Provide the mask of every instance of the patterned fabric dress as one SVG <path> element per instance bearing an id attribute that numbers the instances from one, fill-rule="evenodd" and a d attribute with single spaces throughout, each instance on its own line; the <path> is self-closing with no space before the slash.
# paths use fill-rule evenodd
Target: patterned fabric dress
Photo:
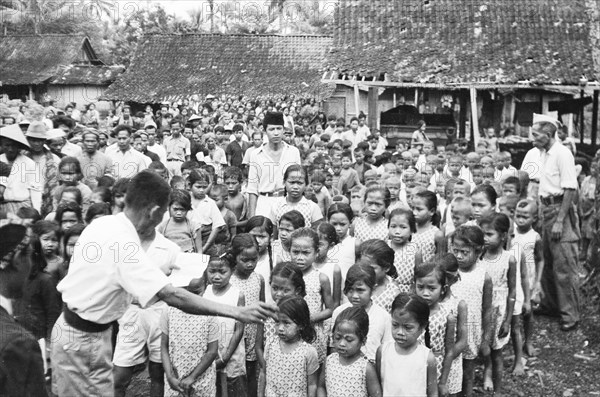
<path id="1" fill-rule="evenodd" d="M 392 280 L 390 276 L 386 276 L 388 280 L 385 290 L 380 294 L 376 296 L 372 296 L 372 302 L 377 305 L 385 309 L 387 313 L 391 313 L 391 307 L 393 301 L 400 292 L 400 289 L 394 280 Z"/>
<path id="2" fill-rule="evenodd" d="M 265 397 L 303 397 L 307 396 L 308 385 L 307 380 L 308 375 L 314 374 L 318 369 L 318 365 L 317 354 L 313 346 L 303 341 L 300 344 L 295 350 L 289 353 L 284 353 L 281 349 L 281 345 L 278 339 L 267 345 L 265 352 L 265 359 L 267 363 Z"/>
<path id="3" fill-rule="evenodd" d="M 387 240 L 389 235 L 387 220 L 383 217 L 376 223 L 374 225 L 368 222 L 366 218 L 361 217 L 354 220 L 354 237 L 358 239 L 362 242 L 372 239 Z"/>
<path id="4" fill-rule="evenodd" d="M 234 273 L 230 279 L 230 283 L 237 288 L 244 294 L 246 307 L 260 301 L 261 278 L 256 272 L 252 272 L 247 279 L 241 279 Z M 244 331 L 244 338 L 246 353 L 246 361 L 256 361 L 257 359 L 255 348 L 257 332 L 257 324 L 246 324 Z"/>
<path id="5" fill-rule="evenodd" d="M 412 235 L 412 242 L 417 244 L 421 250 L 423 263 L 433 259 L 436 252 L 435 235 L 441 230 L 434 226 L 431 226 L 430 228 L 422 232 L 417 232 Z"/>
<path id="6" fill-rule="evenodd" d="M 464 353 L 464 358 L 472 360 L 476 358 L 478 354 L 482 339 L 482 313 L 483 291 L 486 274 L 485 268 L 481 263 L 477 263 L 470 272 L 458 271 L 460 278 L 451 288 L 451 292 L 459 301 L 462 300 L 467 304 L 468 310 L 468 345 Z"/>
<path id="7" fill-rule="evenodd" d="M 326 387 L 327 395 L 331 396 L 350 397 L 368 397 L 366 382 L 366 370 L 368 362 L 367 358 L 363 356 L 350 365 L 341 365 L 338 353 L 333 353 L 327 357 L 326 368 Z"/>
<path id="8" fill-rule="evenodd" d="M 453 360 L 447 381 L 447 385 L 450 394 L 460 393 L 462 389 L 463 370 L 462 369 L 462 354 Z M 441 303 L 440 303 L 446 310 L 449 314 L 448 319 L 457 323 L 459 300 L 451 294 Z M 456 330 L 454 339 L 456 340 Z"/>
<path id="9" fill-rule="evenodd" d="M 311 227 L 312 223 L 324 218 L 318 205 L 312 201 L 302 197 L 298 203 L 289 203 L 285 197 L 281 197 L 277 202 L 272 209 L 272 221 L 278 226 L 282 216 L 289 211 L 296 210 L 301 213 L 305 221 L 305 227 Z"/>
<path id="10" fill-rule="evenodd" d="M 187 314 L 176 308 L 170 307 L 167 310 L 168 321 L 169 353 L 172 364 L 180 378 L 189 375 L 196 367 L 205 353 L 209 343 L 218 340 L 217 327 L 212 317 Z M 216 397 L 216 369 L 214 363 L 192 384 L 193 396 Z M 165 377 L 165 397 L 181 396 L 181 394 L 171 389 Z"/>
<path id="11" fill-rule="evenodd" d="M 304 279 L 306 286 L 306 293 L 305 300 L 308 306 L 311 316 L 315 315 L 323 310 L 323 303 L 321 293 L 320 272 L 316 269 L 313 268 L 308 274 L 304 274 Z M 316 339 L 312 344 L 315 348 L 318 354 L 319 364 L 323 363 L 326 357 L 326 353 L 327 339 L 325 333 L 323 322 L 313 323 L 316 333 Z"/>
<path id="12" fill-rule="evenodd" d="M 508 279 L 509 261 L 512 255 L 510 251 L 504 250 L 500 257 L 489 260 L 485 259 L 481 259 L 481 264 L 486 271 L 491 277 L 493 285 L 493 295 L 492 304 L 494 327 L 493 334 L 494 340 L 492 345 L 492 349 L 496 350 L 500 349 L 507 344 L 510 332 L 504 338 L 499 338 L 498 334 L 506 314 L 508 291 Z"/>
<path id="13" fill-rule="evenodd" d="M 415 243 L 410 242 L 400 249 L 395 251 L 394 261 L 394 265 L 399 276 L 395 280 L 401 292 L 408 293 L 412 290 L 412 286 L 414 281 L 415 256 L 420 247 Z M 388 244 L 391 248 L 391 243 L 389 240 Z"/>

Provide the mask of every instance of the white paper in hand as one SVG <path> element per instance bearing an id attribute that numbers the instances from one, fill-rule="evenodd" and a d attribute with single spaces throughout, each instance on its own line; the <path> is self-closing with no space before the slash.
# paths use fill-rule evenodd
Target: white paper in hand
<path id="1" fill-rule="evenodd" d="M 168 278 L 173 286 L 178 287 L 187 287 L 191 280 L 202 277 L 204 272 L 207 267 L 210 257 L 206 255 L 194 253 L 180 253 L 177 257 L 175 264 L 180 268 L 174 270 Z"/>

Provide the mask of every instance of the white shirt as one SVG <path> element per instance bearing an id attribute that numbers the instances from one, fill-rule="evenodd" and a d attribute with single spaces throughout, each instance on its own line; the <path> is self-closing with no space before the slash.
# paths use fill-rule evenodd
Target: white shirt
<path id="1" fill-rule="evenodd" d="M 145 156 L 130 147 L 126 152 L 118 150 L 116 152 L 106 153 L 112 161 L 112 174 L 116 179 L 123 178 L 131 178 L 141 171 L 147 168 Z"/>
<path id="2" fill-rule="evenodd" d="M 212 225 L 212 230 L 225 225 L 224 219 L 214 200 L 206 196 L 201 200 L 192 199 L 192 204 L 193 210 L 190 216 L 192 220 L 201 225 Z"/>
<path id="3" fill-rule="evenodd" d="M 299 149 L 282 142 L 283 148 L 279 162 L 275 162 L 267 153 L 264 145 L 258 149 L 254 150 L 250 156 L 247 193 L 259 195 L 261 193 L 273 192 L 284 188 L 283 175 L 288 167 L 293 164 L 301 164 Z"/>
<path id="4" fill-rule="evenodd" d="M 75 246 L 68 273 L 57 287 L 65 304 L 83 319 L 102 324 L 107 324 L 120 318 L 125 312 L 134 298 L 144 307 L 151 303 L 159 291 L 169 283 L 167 276 L 162 272 L 141 248 L 141 243 L 135 227 L 124 213 L 112 216 L 105 216 L 97 219 L 86 227 Z"/>
<path id="5" fill-rule="evenodd" d="M 541 152 L 536 146 L 527 152 L 522 162 L 521 169 L 529 174 L 530 180 L 538 180 L 538 182 L 540 178 L 541 162 Z"/>
<path id="6" fill-rule="evenodd" d="M 578 189 L 578 183 L 573 154 L 567 147 L 555 141 L 548 151 L 542 152 L 540 160 L 542 166 L 540 170 L 540 177 L 539 196 L 544 197 L 563 195 L 565 189 Z"/>
<path id="7" fill-rule="evenodd" d="M 161 162 L 166 165 L 166 152 L 165 148 L 157 143 L 151 146 L 148 144 L 146 149 L 158 155 Z"/>
<path id="8" fill-rule="evenodd" d="M 9 177 L 3 177 L 0 183 L 5 186 L 4 197 L 5 201 L 24 201 L 30 199 L 34 208 L 40 211 L 42 199 L 42 185 L 39 177 L 40 173 L 35 162 L 26 156 L 19 154 L 15 159 L 12 165 L 11 171 Z M 5 154 L 0 154 L 0 161 L 8 163 L 7 159 Z"/>

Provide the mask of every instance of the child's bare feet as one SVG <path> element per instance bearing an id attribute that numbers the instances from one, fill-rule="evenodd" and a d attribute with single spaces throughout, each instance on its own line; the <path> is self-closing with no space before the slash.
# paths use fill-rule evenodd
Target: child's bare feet
<path id="1" fill-rule="evenodd" d="M 520 362 L 515 362 L 515 364 L 512 370 L 512 375 L 517 376 L 523 376 L 525 373 L 523 362 L 522 361 Z"/>
<path id="2" fill-rule="evenodd" d="M 491 365 L 490 367 L 485 369 L 484 372 L 484 380 L 483 385 L 484 391 L 492 391 L 494 390 L 494 386 L 492 376 L 492 370 Z"/>
<path id="3" fill-rule="evenodd" d="M 534 357 L 538 355 L 539 353 L 539 351 L 530 343 L 525 343 L 523 349 L 524 352 L 530 357 Z"/>

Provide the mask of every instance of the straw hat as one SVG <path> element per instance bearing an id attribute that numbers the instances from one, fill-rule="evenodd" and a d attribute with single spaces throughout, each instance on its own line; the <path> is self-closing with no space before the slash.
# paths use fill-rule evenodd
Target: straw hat
<path id="1" fill-rule="evenodd" d="M 28 149 L 30 148 L 29 144 L 25 136 L 18 125 L 14 124 L 13 125 L 9 125 L 0 129 L 0 137 L 2 137 L 13 140 Z"/>
<path id="2" fill-rule="evenodd" d="M 38 139 L 47 139 L 47 127 L 43 122 L 39 121 L 35 121 L 31 123 L 27 129 L 26 137 Z"/>

